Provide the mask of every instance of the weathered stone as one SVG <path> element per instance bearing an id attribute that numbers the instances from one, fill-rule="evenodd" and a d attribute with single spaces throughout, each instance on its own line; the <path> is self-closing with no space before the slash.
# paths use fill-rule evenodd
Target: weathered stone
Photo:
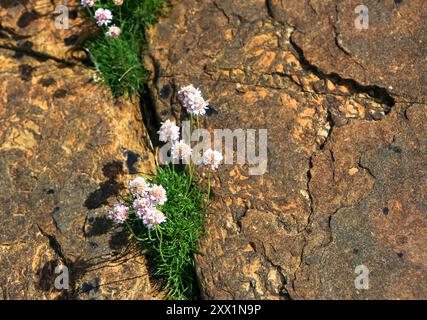
<path id="1" fill-rule="evenodd" d="M 302 50 L 309 63 L 327 74 L 336 74 L 345 79 L 352 79 L 358 83 L 380 93 L 386 93 L 392 96 L 396 101 L 419 102 L 427 103 L 425 90 L 427 83 L 425 72 L 427 65 L 425 57 L 427 53 L 427 37 L 424 28 L 427 22 L 426 12 L 427 8 L 425 1 L 421 0 L 409 1 L 401 1 L 387 0 L 379 2 L 374 0 L 364 1 L 363 5 L 368 9 L 368 29 L 358 29 L 355 22 L 360 14 L 355 12 L 356 8 L 362 4 L 358 1 L 320 0 L 289 1 L 268 0 L 272 15 L 279 21 L 296 29 L 292 36 L 293 42 Z"/>
<path id="2" fill-rule="evenodd" d="M 387 28 L 379 35 L 371 35 L 377 44 L 368 60 L 364 79 L 350 53 L 344 57 L 341 47 L 325 55 L 329 47 L 329 16 L 336 17 L 335 2 L 297 1 L 197 1 L 177 1 L 168 16 L 148 32 L 149 52 L 146 63 L 152 66 L 153 74 L 150 90 L 156 110 L 161 118 L 176 117 L 179 121 L 183 116 L 176 94 L 178 88 L 189 83 L 199 86 L 210 102 L 211 111 L 201 124 L 211 130 L 217 128 L 268 129 L 268 171 L 262 175 L 249 175 L 249 165 L 223 165 L 214 177 L 212 202 L 207 221 L 207 234 L 200 244 L 202 255 L 196 255 L 199 280 L 203 297 L 228 299 L 381 298 L 426 298 L 425 283 L 427 261 L 424 254 L 426 244 L 425 219 L 426 149 L 425 104 L 414 104 L 423 101 L 422 83 L 425 66 L 417 57 L 423 57 L 424 47 L 417 51 L 418 44 L 405 49 L 388 50 L 389 60 L 385 59 L 380 52 L 380 37 L 389 38 Z M 364 263 L 371 271 L 370 290 L 355 290 L 355 266 Z M 393 63 L 401 59 L 406 73 L 374 68 L 375 62 Z M 340 31 L 344 41 L 351 42 L 351 35 L 341 17 Z M 347 4 L 337 5 L 339 14 L 350 16 L 354 11 L 347 13 Z M 411 39 L 424 41 L 419 32 L 421 23 Z M 409 64 L 413 59 L 420 70 L 414 70 Z M 409 78 L 415 85 L 412 89 L 404 82 Z M 409 21 L 409 17 L 401 16 L 400 21 Z M 371 19 L 371 26 L 382 25 Z M 409 9 L 413 11 L 419 2 L 415 2 Z M 310 25 L 318 17 L 319 24 Z M 346 44 L 350 49 L 358 44 Z M 412 59 L 406 54 L 412 50 Z M 380 2 L 371 8 L 381 7 Z"/>
<path id="3" fill-rule="evenodd" d="M 147 148 L 145 131 L 138 103 L 127 100 L 114 100 L 107 87 L 94 83 L 93 72 L 69 58 L 66 52 L 68 48 L 64 41 L 75 33 L 81 23 L 80 19 L 70 20 L 70 30 L 58 30 L 54 28 L 55 5 L 48 1 L 28 2 L 25 7 L 16 2 L 2 2 L 0 12 L 1 26 L 0 49 L 1 81 L 3 89 L 0 95 L 0 221 L 0 297 L 7 299 L 44 299 L 67 298 L 90 299 L 147 299 L 157 296 L 156 290 L 150 283 L 144 257 L 140 255 L 139 249 L 130 246 L 126 235 L 105 219 L 105 213 L 132 174 L 139 173 L 149 174 L 155 172 L 152 152 Z M 69 290 L 57 290 L 54 286 L 55 279 L 61 272 L 55 273 L 55 267 L 63 264 L 68 267 L 70 282 Z"/>
<path id="4" fill-rule="evenodd" d="M 355 122 L 341 128 L 336 129 L 322 152 L 313 157 L 309 187 L 313 200 L 313 213 L 311 217 L 311 236 L 305 250 L 304 262 L 295 277 L 294 286 L 296 296 L 307 298 L 362 298 L 413 299 L 426 297 L 427 291 L 425 287 L 427 257 L 425 252 L 427 223 L 425 217 L 427 206 L 425 190 L 427 182 L 426 115 L 427 105 L 413 105 L 409 106 L 397 105 L 387 119 L 377 122 Z M 366 265 L 370 272 L 370 290 L 348 290 L 354 279 L 354 270 L 357 265 Z M 319 283 L 311 281 L 312 277 L 322 279 Z M 350 144 L 348 137 L 352 137 Z"/>

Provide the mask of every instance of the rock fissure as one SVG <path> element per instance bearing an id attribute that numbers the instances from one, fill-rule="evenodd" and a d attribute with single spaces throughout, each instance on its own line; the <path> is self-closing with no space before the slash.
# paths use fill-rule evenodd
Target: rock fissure
<path id="1" fill-rule="evenodd" d="M 2 44 L 0 44 L 0 48 L 3 49 L 10 50 L 14 52 L 24 54 L 36 59 L 44 61 L 47 60 L 52 60 L 63 65 L 68 67 L 72 67 L 77 65 L 74 61 L 68 60 L 52 55 L 48 54 L 49 53 L 34 50 L 29 48 L 23 47 L 10 46 Z"/>
<path id="2" fill-rule="evenodd" d="M 388 91 L 384 88 L 379 87 L 374 85 L 370 86 L 365 86 L 357 82 L 356 80 L 348 78 L 341 78 L 338 74 L 334 73 L 326 74 L 319 68 L 312 64 L 305 58 L 303 50 L 292 40 L 292 35 L 290 36 L 290 42 L 298 54 L 298 57 L 300 61 L 302 66 L 303 66 L 319 77 L 323 79 L 328 79 L 335 83 L 344 85 L 350 88 L 355 93 L 363 93 L 368 94 L 372 99 L 382 104 L 387 106 L 384 110 L 386 114 L 390 112 L 391 108 L 395 105 L 395 101 L 393 97 L 389 95 Z"/>

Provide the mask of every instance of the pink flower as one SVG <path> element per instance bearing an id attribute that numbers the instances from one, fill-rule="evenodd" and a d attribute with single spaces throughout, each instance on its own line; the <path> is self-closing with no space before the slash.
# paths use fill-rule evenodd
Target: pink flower
<path id="1" fill-rule="evenodd" d="M 144 216 L 143 217 L 143 224 L 149 228 L 153 228 L 162 223 L 166 220 L 166 218 L 164 214 L 160 211 L 154 208 L 149 210 L 148 210 Z"/>
<path id="2" fill-rule="evenodd" d="M 162 205 L 167 201 L 166 190 L 160 185 L 153 185 L 150 189 L 148 193 L 150 200 L 156 205 Z"/>
<path id="3" fill-rule="evenodd" d="M 222 153 L 215 150 L 209 149 L 205 151 L 202 158 L 202 163 L 207 166 L 210 166 L 212 170 L 216 170 L 223 159 L 223 157 Z"/>
<path id="4" fill-rule="evenodd" d="M 133 193 L 135 197 L 141 196 L 148 191 L 149 185 L 147 181 L 143 178 L 142 177 L 138 177 L 134 179 L 129 181 L 128 187 Z"/>
<path id="5" fill-rule="evenodd" d="M 155 207 L 152 201 L 147 197 L 141 197 L 143 198 L 138 198 L 135 200 L 134 201 L 133 206 L 136 212 L 136 215 L 141 218 L 143 218 L 149 210 L 154 209 Z"/>
<path id="6" fill-rule="evenodd" d="M 164 121 L 166 122 L 162 122 L 160 129 L 157 133 L 159 134 L 159 140 L 163 142 L 174 141 L 178 139 L 179 139 L 180 132 L 179 134 L 179 128 L 180 127 L 176 126 L 175 122 L 168 120 Z"/>
<path id="7" fill-rule="evenodd" d="M 95 0 L 82 0 L 81 3 L 82 6 L 85 7 L 87 6 L 92 7 L 94 6 Z"/>
<path id="8" fill-rule="evenodd" d="M 126 206 L 120 203 L 114 205 L 112 210 L 107 213 L 107 217 L 108 217 L 113 220 L 114 223 L 117 224 L 123 224 L 126 219 L 127 219 L 129 211 L 129 208 Z"/>
<path id="9" fill-rule="evenodd" d="M 118 27 L 114 25 L 111 25 L 106 33 L 106 36 L 110 37 L 117 38 L 119 37 L 121 33 L 121 29 Z"/>
<path id="10" fill-rule="evenodd" d="M 158 205 L 163 205 L 167 200 L 166 191 L 163 186 L 155 184 L 151 186 L 149 184 L 145 179 L 141 177 L 137 177 L 129 182 L 129 189 L 134 193 L 135 199 L 134 197 L 133 207 L 138 218 L 142 219 L 143 224 L 150 228 L 153 228 L 157 225 L 165 221 L 165 215 L 155 208 Z"/>
<path id="11" fill-rule="evenodd" d="M 173 158 L 176 159 L 180 159 L 187 160 L 192 154 L 192 148 L 182 140 L 178 142 L 175 142 L 172 146 L 171 153 Z"/>
<path id="12" fill-rule="evenodd" d="M 97 21 L 97 25 L 100 26 L 104 25 L 106 26 L 111 23 L 111 21 L 113 17 L 111 11 L 107 9 L 100 8 L 95 11 L 95 15 L 94 16 Z"/>
<path id="13" fill-rule="evenodd" d="M 196 89 L 191 83 L 190 85 L 183 87 L 179 90 L 178 95 L 182 102 L 188 113 L 196 115 L 204 115 L 208 109 L 209 103 L 202 96 L 201 92 L 197 87 Z"/>

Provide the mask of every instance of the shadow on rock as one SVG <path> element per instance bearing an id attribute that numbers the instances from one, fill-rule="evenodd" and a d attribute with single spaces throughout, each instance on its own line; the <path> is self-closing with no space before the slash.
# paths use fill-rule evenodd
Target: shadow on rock
<path id="1" fill-rule="evenodd" d="M 37 284 L 37 287 L 41 290 L 47 292 L 51 291 L 54 287 L 54 282 L 57 275 L 56 275 L 54 271 L 58 264 L 59 264 L 58 260 L 50 260 L 43 265 L 43 267 L 38 270 L 38 276 L 39 280 Z"/>
<path id="2" fill-rule="evenodd" d="M 108 202 L 108 198 L 112 196 L 117 196 L 124 187 L 123 183 L 117 181 L 117 177 L 123 173 L 123 163 L 120 161 L 113 161 L 103 166 L 103 174 L 108 180 L 100 184 L 99 188 L 93 192 L 89 194 L 88 198 L 84 201 L 84 206 L 89 209 L 95 209 L 107 204 Z"/>
<path id="3" fill-rule="evenodd" d="M 129 241 L 128 242 L 129 237 L 128 233 L 126 231 L 122 230 L 122 231 L 115 233 L 114 233 L 109 241 L 109 247 L 113 250 L 119 250 L 123 248 L 127 245 L 128 245 Z"/>
<path id="4" fill-rule="evenodd" d="M 89 220 L 89 225 L 91 226 L 89 231 L 85 233 L 85 236 L 88 237 L 98 236 L 104 234 L 105 234 L 112 228 L 113 224 L 111 220 L 104 216 L 100 217 L 98 217 L 90 219 Z"/>

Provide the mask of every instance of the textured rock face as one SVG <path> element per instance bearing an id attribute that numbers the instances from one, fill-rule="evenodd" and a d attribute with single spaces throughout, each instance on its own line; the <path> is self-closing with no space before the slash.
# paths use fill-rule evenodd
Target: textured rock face
<path id="1" fill-rule="evenodd" d="M 328 74 L 337 73 L 341 78 L 352 79 L 365 86 L 376 86 L 387 89 L 398 101 L 419 102 L 427 103 L 425 89 L 427 82 L 425 72 L 427 65 L 425 58 L 427 49 L 426 43 L 427 39 L 423 26 L 427 23 L 426 11 L 427 5 L 424 0 L 406 1 L 400 1 L 388 0 L 379 2 L 374 0 L 364 1 L 369 18 L 368 29 L 360 30 L 355 27 L 358 14 L 354 12 L 361 3 L 355 0 L 343 1 L 332 0 L 322 1 L 291 1 L 269 0 L 268 2 L 273 16 L 279 21 L 295 28 L 292 38 L 295 44 L 303 50 L 308 61 Z"/>
<path id="2" fill-rule="evenodd" d="M 200 87 L 210 101 L 212 108 L 202 125 L 210 129 L 268 129 L 268 171 L 262 175 L 249 175 L 249 165 L 223 165 L 216 175 L 213 184 L 213 201 L 207 221 L 207 235 L 199 246 L 204 255 L 197 256 L 197 267 L 202 293 L 205 298 L 239 299 L 392 298 L 426 298 L 426 211 L 426 108 L 423 89 L 425 85 L 425 42 L 420 25 L 422 1 L 384 2 L 366 2 L 371 11 L 369 33 L 350 29 L 355 17 L 352 1 L 186 1 L 176 2 L 170 14 L 148 32 L 150 62 L 154 74 L 150 89 L 155 107 L 161 118 L 181 118 L 181 109 L 176 96 L 178 87 L 191 83 Z M 370 270 L 368 290 L 355 289 L 355 267 L 363 264 Z M 392 19 L 397 25 L 380 29 Z"/>
<path id="3" fill-rule="evenodd" d="M 55 7 L 50 1 L 0 1 L 0 57 L 2 90 L 0 96 L 0 216 L 0 297 L 7 299 L 44 299 L 67 298 L 92 299 L 150 299 L 156 295 L 156 290 L 150 284 L 144 259 L 136 248 L 130 247 L 126 236 L 105 219 L 106 205 L 112 203 L 133 173 L 154 173 L 153 157 L 145 141 L 146 134 L 142 124 L 138 103 L 112 100 L 108 89 L 94 83 L 92 72 L 70 60 L 67 53 L 70 42 L 79 29 L 81 22 L 76 12 L 70 14 L 70 30 L 56 30 L 53 22 Z M 55 273 L 55 268 L 63 263 L 68 267 L 70 283 L 67 291 L 54 288 L 54 280 L 61 272 Z"/>

